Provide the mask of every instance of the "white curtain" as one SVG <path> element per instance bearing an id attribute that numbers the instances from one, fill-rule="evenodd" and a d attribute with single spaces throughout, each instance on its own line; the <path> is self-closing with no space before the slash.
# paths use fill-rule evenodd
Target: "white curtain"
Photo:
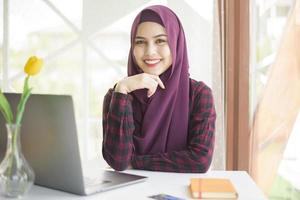
<path id="1" fill-rule="evenodd" d="M 252 157 L 253 155 L 251 175 L 257 183 L 264 191 L 267 195 L 269 193 L 278 171 L 278 167 L 283 157 L 282 156 L 291 132 L 295 126 L 295 121 L 300 109 L 300 45 L 299 40 L 300 36 L 299 13 L 300 0 L 297 0 L 293 9 L 289 16 L 277 55 L 268 75 L 268 80 L 262 96 L 258 103 L 254 117 L 254 121 L 252 129 L 253 143 Z M 299 129 L 296 133 L 299 134 Z"/>

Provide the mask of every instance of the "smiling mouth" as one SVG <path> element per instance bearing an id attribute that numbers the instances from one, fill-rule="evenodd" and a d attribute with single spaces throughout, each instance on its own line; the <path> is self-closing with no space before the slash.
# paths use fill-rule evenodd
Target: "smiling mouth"
<path id="1" fill-rule="evenodd" d="M 151 67 L 155 67 L 161 60 L 162 59 L 147 59 L 143 61 L 145 62 L 147 66 Z"/>

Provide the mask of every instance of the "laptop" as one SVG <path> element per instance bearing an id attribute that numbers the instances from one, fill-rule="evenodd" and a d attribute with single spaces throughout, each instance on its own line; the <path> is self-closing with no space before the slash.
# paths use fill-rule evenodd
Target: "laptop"
<path id="1" fill-rule="evenodd" d="M 85 179 L 83 175 L 74 113 L 73 101 L 71 96 L 65 95 L 46 95 L 32 94 L 27 103 L 24 114 L 21 129 L 21 142 L 23 154 L 33 169 L 36 176 L 34 184 L 81 195 L 87 195 L 112 189 L 131 184 L 145 181 L 148 177 L 107 170 L 100 170 L 91 178 Z M 5 122 L 2 114 L 0 117 L 0 162 L 3 158 L 6 150 L 6 131 Z M 20 98 L 20 94 L 6 93 L 5 95 L 11 104 L 13 110 L 15 111 Z"/>

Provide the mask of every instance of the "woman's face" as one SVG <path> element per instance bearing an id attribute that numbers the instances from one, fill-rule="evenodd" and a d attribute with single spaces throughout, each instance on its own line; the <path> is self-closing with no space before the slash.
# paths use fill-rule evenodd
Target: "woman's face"
<path id="1" fill-rule="evenodd" d="M 143 72 L 155 75 L 160 75 L 164 72 L 171 66 L 172 62 L 172 57 L 169 45 L 168 44 L 168 37 L 166 33 L 165 28 L 159 24 L 154 22 L 144 22 L 139 24 L 134 42 L 134 46 L 133 53 L 135 59 L 138 65 Z"/>

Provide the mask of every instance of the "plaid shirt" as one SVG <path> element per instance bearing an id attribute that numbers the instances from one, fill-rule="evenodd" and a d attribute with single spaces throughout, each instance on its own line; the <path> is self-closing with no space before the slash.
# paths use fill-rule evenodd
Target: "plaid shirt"
<path id="1" fill-rule="evenodd" d="M 134 150 L 133 135 L 135 127 L 132 105 L 133 98 L 129 93 L 128 95 L 116 92 L 110 89 L 104 98 L 103 109 L 103 138 L 102 153 L 104 158 L 109 165 L 116 170 L 124 170 L 130 165 L 136 169 L 140 169 L 157 171 L 202 173 L 207 171 L 210 165 L 212 158 L 214 146 L 214 137 L 216 115 L 213 100 L 211 89 L 202 82 L 198 82 L 194 80 L 190 79 L 190 99 L 189 114 L 188 143 L 185 150 L 160 153 L 149 155 L 137 155 Z"/>

